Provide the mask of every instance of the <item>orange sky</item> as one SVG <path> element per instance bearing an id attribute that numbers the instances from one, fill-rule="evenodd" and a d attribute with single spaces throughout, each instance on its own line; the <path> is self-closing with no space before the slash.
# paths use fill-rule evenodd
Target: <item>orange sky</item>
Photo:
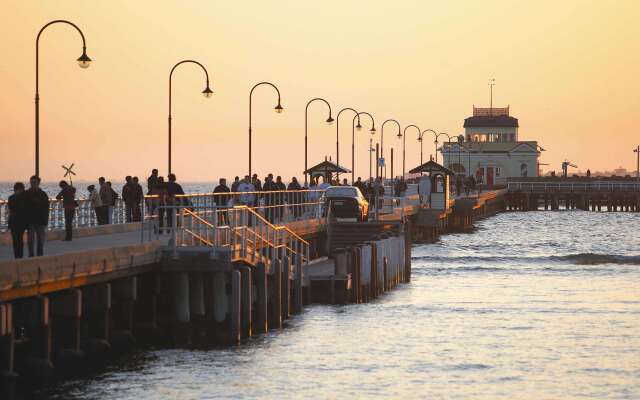
<path id="1" fill-rule="evenodd" d="M 640 141 L 636 128 L 640 118 L 640 27 L 640 2 L 634 1 L 458 1 L 236 1 L 30 1 L 2 0 L 0 19 L 0 180 L 26 179 L 33 171 L 35 36 L 42 25 L 53 19 L 70 19 L 85 32 L 92 67 L 82 71 L 75 62 L 82 52 L 78 33 L 63 25 L 49 27 L 41 39 L 41 174 L 47 181 L 61 178 L 61 164 L 75 161 L 79 179 L 92 180 L 101 175 L 117 181 L 127 174 L 145 176 L 153 166 L 166 173 L 168 70 L 183 58 L 195 58 L 208 67 L 215 95 L 207 100 L 200 93 L 204 87 L 203 73 L 192 65 L 183 66 L 174 74 L 174 169 L 180 180 L 209 180 L 247 173 L 248 90 L 257 82 L 268 79 L 280 87 L 285 113 L 274 114 L 275 94 L 264 86 L 254 95 L 254 172 L 303 176 L 304 105 L 311 97 L 326 97 L 336 110 L 348 106 L 372 113 L 379 124 L 387 118 L 455 134 L 463 132 L 462 123 L 475 105 L 488 105 L 487 79 L 496 78 L 494 105 L 510 105 L 512 114 L 520 119 L 520 139 L 537 140 L 546 150 L 541 160 L 557 171 L 566 157 L 583 169 L 635 168 L 634 148 Z M 315 102 L 310 113 L 310 164 L 335 153 L 335 127 L 324 124 L 327 109 Z M 368 133 L 362 131 L 356 139 L 356 175 L 368 176 Z M 350 166 L 350 116 L 341 120 L 341 163 Z M 401 168 L 401 146 L 390 123 L 386 128 L 385 149 L 396 148 L 396 172 Z M 407 140 L 407 169 L 416 165 L 420 156 L 413 130 Z M 425 143 L 425 153 L 432 153 L 433 143 Z"/>

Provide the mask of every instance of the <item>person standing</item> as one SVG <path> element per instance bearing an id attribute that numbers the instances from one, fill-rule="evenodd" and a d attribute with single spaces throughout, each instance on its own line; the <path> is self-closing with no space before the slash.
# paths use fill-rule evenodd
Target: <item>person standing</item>
<path id="1" fill-rule="evenodd" d="M 181 185 L 177 183 L 177 179 L 175 174 L 172 173 L 168 175 L 168 181 L 166 185 L 167 189 L 167 206 L 181 205 L 188 206 L 187 199 L 179 196 L 184 196 L 185 193 Z M 167 227 L 173 227 L 173 222 L 174 216 L 178 210 L 174 209 L 171 212 L 167 213 Z"/>
<path id="2" fill-rule="evenodd" d="M 159 233 L 162 234 L 164 233 L 164 228 L 166 220 L 165 218 L 166 214 L 166 208 L 168 195 L 166 182 L 165 184 L 163 177 L 158 177 L 158 181 L 153 187 L 151 195 L 155 196 L 157 202 L 158 216 L 158 223 Z"/>
<path id="3" fill-rule="evenodd" d="M 131 205 L 132 209 L 132 218 L 133 222 L 137 222 L 141 221 L 142 217 L 141 212 L 141 206 L 143 199 L 144 201 L 144 196 L 142 187 L 139 183 L 139 178 L 135 175 L 132 180 L 131 191 L 132 201 Z"/>
<path id="4" fill-rule="evenodd" d="M 96 209 L 98 217 L 98 225 L 104 225 L 109 223 L 109 216 L 108 218 L 109 211 L 109 207 L 112 202 L 112 196 L 111 189 L 107 186 L 106 181 L 104 177 L 100 177 L 98 181 L 99 183 L 99 194 L 101 199 L 101 203 L 100 208 Z"/>
<path id="5" fill-rule="evenodd" d="M 230 189 L 227 187 L 225 178 L 220 178 L 219 183 L 213 190 L 215 203 L 216 203 L 217 207 L 223 209 L 218 211 L 218 224 L 223 225 L 228 224 L 227 212 L 229 196 L 227 193 L 230 193 Z"/>
<path id="6" fill-rule="evenodd" d="M 152 191 L 156 184 L 158 184 L 159 180 L 158 171 L 157 169 L 153 169 L 151 175 L 148 177 L 147 182 L 147 194 L 151 194 Z"/>
<path id="7" fill-rule="evenodd" d="M 277 217 L 279 221 L 282 221 L 284 214 L 284 209 L 286 185 L 284 183 L 281 176 L 277 176 L 276 179 L 275 185 L 278 192 L 276 195 L 276 203 L 278 206 L 276 211 Z"/>
<path id="8" fill-rule="evenodd" d="M 26 197 L 24 184 L 21 182 L 16 182 L 13 187 L 14 193 L 8 199 L 8 208 L 9 212 L 8 227 L 10 230 L 12 238 L 13 250 L 15 259 L 23 258 L 24 254 L 24 233 L 28 225 L 28 218 Z"/>
<path id="9" fill-rule="evenodd" d="M 300 193 L 301 187 L 296 177 L 293 177 L 292 180 L 287 187 L 288 192 L 287 197 L 287 202 L 289 206 L 293 213 L 295 219 L 297 219 L 301 214 L 302 209 L 300 204 L 303 203 Z"/>
<path id="10" fill-rule="evenodd" d="M 269 222 L 273 223 L 276 215 L 275 211 L 275 203 L 276 205 L 275 197 L 276 193 L 267 193 L 269 192 L 273 192 L 278 189 L 273 181 L 273 175 L 269 174 L 265 179 L 264 183 L 262 187 L 262 191 L 265 192 L 263 196 L 265 200 L 264 202 L 265 208 L 264 213 L 266 218 Z"/>
<path id="11" fill-rule="evenodd" d="M 240 184 L 240 180 L 239 176 L 236 176 L 233 183 L 232 182 L 231 188 L 231 192 L 235 193 L 236 192 L 238 191 L 238 187 Z"/>
<path id="12" fill-rule="evenodd" d="M 128 223 L 133 221 L 133 185 L 131 176 L 125 176 L 125 184 L 122 189 L 122 199 L 125 205 L 125 221 Z"/>
<path id="13" fill-rule="evenodd" d="M 109 204 L 108 213 L 108 223 L 110 224 L 114 223 L 114 212 L 117 201 L 119 197 L 118 193 L 112 188 L 112 184 L 109 180 L 106 183 L 111 194 L 111 203 Z"/>
<path id="14" fill-rule="evenodd" d="M 89 193 L 89 201 L 94 212 L 97 224 L 101 225 L 102 218 L 100 214 L 102 205 L 101 198 L 99 194 L 94 185 L 88 185 L 87 189 Z"/>
<path id="15" fill-rule="evenodd" d="M 61 190 L 56 197 L 57 200 L 62 200 L 64 212 L 65 226 L 65 237 L 64 241 L 72 241 L 73 220 L 75 215 L 75 211 L 77 204 L 75 197 L 76 191 L 75 187 L 69 185 L 66 181 L 62 180 L 59 184 Z"/>
<path id="16" fill-rule="evenodd" d="M 30 179 L 30 188 L 25 192 L 26 198 L 28 221 L 28 249 L 29 257 L 37 256 L 42 256 L 44 252 L 45 230 L 47 228 L 49 217 L 49 199 L 46 193 L 40 187 L 40 178 L 33 175 Z M 36 241 L 38 242 L 34 253 L 34 247 Z"/>

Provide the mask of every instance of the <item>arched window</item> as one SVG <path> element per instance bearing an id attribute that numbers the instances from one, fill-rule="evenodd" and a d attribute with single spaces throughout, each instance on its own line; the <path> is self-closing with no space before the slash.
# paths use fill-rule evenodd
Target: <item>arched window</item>
<path id="1" fill-rule="evenodd" d="M 520 166 L 520 171 L 521 177 L 527 177 L 528 175 L 528 166 L 526 163 L 522 163 Z"/>

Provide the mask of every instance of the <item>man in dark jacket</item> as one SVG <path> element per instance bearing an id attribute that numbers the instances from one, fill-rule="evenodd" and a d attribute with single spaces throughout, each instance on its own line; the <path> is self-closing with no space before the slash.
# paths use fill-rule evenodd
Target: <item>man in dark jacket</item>
<path id="1" fill-rule="evenodd" d="M 147 181 L 147 187 L 148 191 L 147 194 L 151 194 L 152 191 L 155 185 L 158 184 L 158 170 L 153 168 L 152 173 L 148 178 Z"/>
<path id="2" fill-rule="evenodd" d="M 299 204 L 304 203 L 302 193 L 296 193 L 293 191 L 299 191 L 302 189 L 296 177 L 293 177 L 292 180 L 287 187 L 287 190 L 290 191 L 287 195 L 287 202 L 293 213 L 294 217 L 296 219 L 300 216 L 302 211 L 302 206 Z"/>
<path id="3" fill-rule="evenodd" d="M 284 191 L 286 191 L 286 186 L 282 180 L 282 176 L 277 176 L 275 184 L 276 189 L 278 192 L 276 195 L 276 205 L 278 206 L 276 210 L 276 215 L 279 221 L 283 220 L 284 209 L 285 195 Z"/>
<path id="4" fill-rule="evenodd" d="M 214 200 L 217 206 L 223 210 L 218 210 L 218 225 L 227 225 L 228 221 L 226 208 L 228 207 L 228 201 L 230 196 L 225 193 L 230 193 L 230 189 L 226 184 L 226 178 L 220 178 L 219 183 L 213 190 L 214 196 Z"/>
<path id="5" fill-rule="evenodd" d="M 65 237 L 64 241 L 72 241 L 72 227 L 73 221 L 75 214 L 75 210 L 77 206 L 75 198 L 76 190 L 73 186 L 69 185 L 66 181 L 62 180 L 59 184 L 61 190 L 56 197 L 57 200 L 62 200 L 64 212 L 65 224 Z"/>
<path id="6" fill-rule="evenodd" d="M 233 183 L 232 182 L 231 188 L 231 192 L 235 192 L 234 193 L 238 191 L 238 186 L 241 184 L 239 176 L 236 176 Z"/>
<path id="7" fill-rule="evenodd" d="M 96 208 L 96 213 L 99 225 L 104 225 L 109 223 L 109 208 L 112 203 L 113 199 L 111 188 L 108 187 L 106 181 L 104 177 L 99 177 L 99 186 L 98 190 L 101 201 L 101 206 Z"/>
<path id="8" fill-rule="evenodd" d="M 125 219 L 127 223 L 132 222 L 133 220 L 133 206 L 134 198 L 132 176 L 125 176 L 125 184 L 122 189 L 122 199 L 125 205 Z"/>
<path id="9" fill-rule="evenodd" d="M 136 175 L 132 178 L 131 193 L 132 220 L 135 222 L 141 221 L 141 206 L 144 196 L 142 187 L 139 183 L 139 179 Z"/>
<path id="10" fill-rule="evenodd" d="M 16 259 L 23 258 L 24 252 L 24 246 L 23 239 L 24 233 L 28 226 L 28 216 L 27 201 L 25 193 L 25 188 L 23 182 L 16 182 L 14 185 L 14 194 L 9 197 L 8 202 L 9 215 L 8 222 L 8 227 L 11 233 L 13 245 L 14 256 Z"/>
<path id="11" fill-rule="evenodd" d="M 45 231 L 47 227 L 49 218 L 49 199 L 47 194 L 39 187 L 41 180 L 36 176 L 30 177 L 30 187 L 25 193 L 26 196 L 28 228 L 28 249 L 29 257 L 37 256 L 42 256 L 44 249 Z M 34 253 L 34 241 L 37 240 L 37 252 Z"/>
<path id="12" fill-rule="evenodd" d="M 269 222 L 273 223 L 275 214 L 274 210 L 275 198 L 275 193 L 266 193 L 268 192 L 272 192 L 278 190 L 273 180 L 273 175 L 269 174 L 265 179 L 264 183 L 262 186 L 262 191 L 265 192 L 263 195 L 264 199 L 265 211 L 265 217 Z"/>

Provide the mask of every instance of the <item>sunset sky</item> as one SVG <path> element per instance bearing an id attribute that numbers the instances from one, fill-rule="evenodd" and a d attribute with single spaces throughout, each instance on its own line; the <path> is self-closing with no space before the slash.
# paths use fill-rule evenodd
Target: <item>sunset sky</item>
<path id="1" fill-rule="evenodd" d="M 100 1 L 35 1 L 2 0 L 0 19 L 0 161 L 0 180 L 26 180 L 34 169 L 34 86 L 35 40 L 38 30 L 52 19 L 69 19 L 85 32 L 88 53 L 94 61 L 89 69 L 80 69 L 75 61 L 81 54 L 81 38 L 71 27 L 59 24 L 46 29 L 40 43 L 41 169 L 44 180 L 57 180 L 63 175 L 60 165 L 75 162 L 79 180 L 92 180 L 101 175 L 116 181 L 128 174 L 146 176 L 153 166 L 166 175 L 168 73 L 180 59 L 194 58 L 208 67 L 214 96 L 210 99 L 203 98 L 204 76 L 194 65 L 183 65 L 174 75 L 173 110 L 173 168 L 181 181 L 207 181 L 247 173 L 248 92 L 255 83 L 266 80 L 277 84 L 282 94 L 283 115 L 275 114 L 276 96 L 270 88 L 262 87 L 254 93 L 254 171 L 262 176 L 268 172 L 301 178 L 304 165 L 304 107 L 312 97 L 325 97 L 336 111 L 347 106 L 375 115 L 377 128 L 386 118 L 454 134 L 463 133 L 462 121 L 472 113 L 472 106 L 489 106 L 488 78 L 495 78 L 494 106 L 510 105 L 512 114 L 520 120 L 520 140 L 537 140 L 545 150 L 540 161 L 557 171 L 565 157 L 584 170 L 612 169 L 621 166 L 635 170 L 634 147 L 640 143 L 640 24 L 640 2 L 636 1 L 385 1 Z M 335 126 L 326 126 L 327 110 L 323 104 L 314 102 L 309 115 L 309 143 L 310 165 L 335 154 Z M 368 131 L 356 135 L 356 175 L 368 176 Z M 341 121 L 341 164 L 351 166 L 351 116 L 345 112 Z M 401 142 L 395 138 L 395 127 L 389 123 L 385 129 L 385 149 L 395 148 L 397 172 L 401 167 Z M 419 144 L 413 129 L 407 139 L 407 170 L 419 163 Z M 433 143 L 427 142 L 424 153 L 433 153 Z"/>

